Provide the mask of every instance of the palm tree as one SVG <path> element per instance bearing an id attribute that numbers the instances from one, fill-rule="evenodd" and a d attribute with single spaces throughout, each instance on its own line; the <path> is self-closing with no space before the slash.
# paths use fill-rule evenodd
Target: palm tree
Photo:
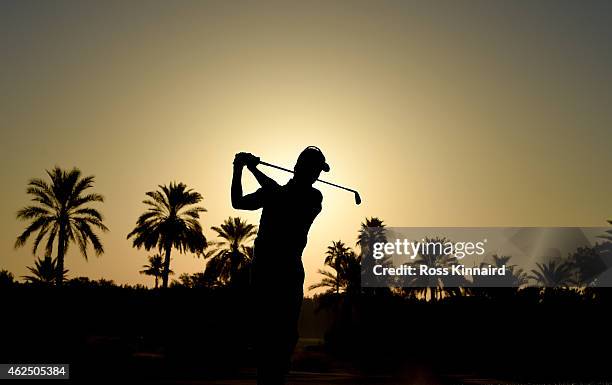
<path id="1" fill-rule="evenodd" d="M 611 230 L 607 230 L 605 235 L 602 235 L 598 237 L 606 240 L 612 242 L 612 228 Z M 607 222 L 611 225 L 612 225 L 612 220 L 608 220 Z"/>
<path id="2" fill-rule="evenodd" d="M 162 287 L 167 288 L 170 271 L 171 249 L 175 248 L 182 252 L 192 252 L 199 256 L 203 253 L 207 243 L 199 221 L 200 212 L 207 211 L 201 206 L 192 206 L 202 201 L 202 196 L 182 183 L 171 182 L 169 186 L 159 185 L 160 190 L 146 192 L 148 198 L 142 202 L 149 207 L 138 219 L 135 228 L 127 235 L 127 239 L 133 238 L 133 247 L 139 248 L 144 247 L 147 251 L 156 246 L 159 251 L 165 253 L 162 274 Z"/>
<path id="3" fill-rule="evenodd" d="M 158 282 L 159 278 L 163 276 L 163 258 L 160 254 L 156 254 L 148 257 L 149 264 L 141 266 L 145 269 L 140 271 L 140 274 L 151 276 L 155 277 L 155 288 L 158 289 Z M 168 275 L 173 275 L 174 273 L 171 269 Z"/>
<path id="4" fill-rule="evenodd" d="M 606 272 L 612 256 L 612 243 L 608 242 L 598 243 L 593 246 L 578 247 L 576 251 L 571 254 L 567 262 L 572 265 L 575 276 L 576 285 L 584 286 L 597 285 L 601 284 L 602 274 Z M 604 275 L 604 280 L 606 280 Z"/>
<path id="5" fill-rule="evenodd" d="M 357 243 L 361 251 L 361 255 L 371 255 L 372 245 L 375 243 L 386 243 L 387 241 L 385 225 L 383 221 L 376 217 L 371 217 L 362 223 L 358 234 Z"/>
<path id="6" fill-rule="evenodd" d="M 23 276 L 27 282 L 34 284 L 45 285 L 51 286 L 56 279 L 58 275 L 62 275 L 62 281 L 65 280 L 68 270 L 64 270 L 58 273 L 58 267 L 57 260 L 53 259 L 49 256 L 47 256 L 43 259 L 38 258 L 35 262 L 35 267 L 27 267 L 28 269 L 33 275 Z"/>
<path id="7" fill-rule="evenodd" d="M 466 291 L 471 295 L 480 295 L 497 301 L 505 299 L 509 299 L 517 295 L 519 291 L 528 285 L 529 281 L 527 273 L 517 265 L 510 264 L 511 256 L 500 256 L 493 254 L 490 259 L 492 263 L 485 262 L 481 262 L 479 266 L 483 268 L 490 266 L 497 268 L 505 267 L 506 274 L 502 276 L 472 275 L 471 287 Z"/>
<path id="8" fill-rule="evenodd" d="M 551 260 L 547 263 L 536 263 L 537 269 L 533 269 L 529 278 L 533 280 L 538 284 L 544 287 L 567 287 L 577 284 L 574 280 L 575 274 L 572 264 L 566 261 Z"/>
<path id="9" fill-rule="evenodd" d="M 235 282 L 240 272 L 249 267 L 252 260 L 252 247 L 247 245 L 257 233 L 257 227 L 245 221 L 238 217 L 230 217 L 219 226 L 214 226 L 210 228 L 217 233 L 217 237 L 222 240 L 210 244 L 210 250 L 206 253 L 205 258 L 210 258 L 206 266 L 205 275 L 218 277 L 218 280 L 226 284 L 231 284 Z"/>
<path id="10" fill-rule="evenodd" d="M 170 286 L 172 287 L 193 288 L 213 288 L 218 285 L 218 281 L 214 278 L 211 280 L 208 276 L 201 272 L 197 272 L 192 274 L 184 273 L 179 276 L 178 280 L 173 280 Z"/>
<path id="11" fill-rule="evenodd" d="M 318 269 L 318 274 L 322 275 L 323 277 L 320 282 L 313 284 L 308 287 L 309 290 L 312 290 L 320 288 L 326 288 L 326 294 L 338 293 L 341 285 L 341 278 L 337 271 L 333 272 L 327 271 L 329 270 Z"/>
<path id="12" fill-rule="evenodd" d="M 410 296 L 431 301 L 436 301 L 451 296 L 455 296 L 461 294 L 460 287 L 464 287 L 468 284 L 464 278 L 450 275 L 444 276 L 433 276 L 417 274 L 408 278 L 407 287 L 403 291 Z M 450 268 L 457 263 L 455 258 L 442 252 L 442 249 L 433 246 L 431 251 L 421 252 L 417 258 L 406 264 L 414 266 L 418 272 L 420 265 L 425 265 L 429 268 Z M 444 237 L 437 237 L 431 238 L 425 237 L 424 242 L 428 244 L 444 244 L 451 241 Z"/>
<path id="13" fill-rule="evenodd" d="M 334 241 L 328 248 L 326 253 L 325 264 L 333 269 L 335 272 L 319 269 L 318 273 L 324 276 L 320 282 L 309 286 L 309 290 L 313 290 L 319 288 L 327 288 L 327 294 L 332 293 L 339 294 L 343 292 L 354 294 L 360 290 L 361 266 L 361 257 L 357 256 L 352 249 L 348 247 L 341 241 Z"/>
<path id="14" fill-rule="evenodd" d="M 101 255 L 104 251 L 102 243 L 91 227 L 96 228 L 104 232 L 109 230 L 102 222 L 103 218 L 99 211 L 87 205 L 94 202 L 103 202 L 103 197 L 95 193 L 84 193 L 93 186 L 94 176 L 81 177 L 81 171 L 76 168 L 66 171 L 57 167 L 46 171 L 52 183 L 37 178 L 31 179 L 28 184 L 27 193 L 33 196 L 31 200 L 37 203 L 23 208 L 17 212 L 17 218 L 21 220 L 30 220 L 30 224 L 17 239 L 15 243 L 15 248 L 22 247 L 33 233 L 38 232 L 31 251 L 35 254 L 41 241 L 46 237 L 45 254 L 51 257 L 55 243 L 57 246 L 57 275 L 55 281 L 56 285 L 61 286 L 63 281 L 64 259 L 71 242 L 77 244 L 83 257 L 87 260 L 87 250 L 90 241 L 96 255 Z"/>
<path id="15" fill-rule="evenodd" d="M 389 292 L 389 288 L 385 286 L 387 283 L 383 277 L 376 275 L 372 276 L 371 271 L 377 265 L 381 265 L 386 268 L 392 264 L 391 257 L 385 255 L 382 259 L 376 260 L 373 256 L 373 247 L 375 243 L 387 243 L 387 232 L 383 220 L 377 217 L 366 218 L 365 222 L 361 223 L 356 244 L 360 250 L 360 260 L 363 267 L 361 271 L 364 285 L 363 291 L 367 294 L 381 295 Z M 374 287 L 368 287 L 370 283 Z"/>
<path id="16" fill-rule="evenodd" d="M 474 287 L 510 287 L 518 289 L 528 284 L 528 277 L 526 272 L 518 266 L 509 263 L 511 256 L 499 256 L 496 254 L 492 254 L 491 259 L 492 263 L 482 262 L 480 263 L 479 267 L 484 268 L 491 266 L 495 268 L 500 268 L 505 267 L 506 273 L 503 277 L 495 276 L 488 276 L 474 275 L 472 278 Z"/>
<path id="17" fill-rule="evenodd" d="M 346 254 L 341 265 L 341 274 L 342 280 L 341 282 L 344 292 L 352 296 L 360 294 L 361 290 L 361 256 L 356 254 L 353 250 L 349 250 Z"/>
<path id="18" fill-rule="evenodd" d="M 346 246 L 343 242 L 339 240 L 340 241 L 332 241 L 332 245 L 328 247 L 325 260 L 325 264 L 333 268 L 338 276 L 336 288 L 336 294 L 339 293 L 342 280 L 341 276 L 343 264 L 346 264 L 346 260 L 348 259 L 348 253 L 352 252 L 350 248 Z"/>

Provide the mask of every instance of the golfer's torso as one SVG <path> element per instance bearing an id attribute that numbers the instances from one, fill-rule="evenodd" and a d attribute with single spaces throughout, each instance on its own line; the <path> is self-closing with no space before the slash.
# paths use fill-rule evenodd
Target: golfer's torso
<path id="1" fill-rule="evenodd" d="M 308 232 L 313 221 L 321 209 L 320 193 L 312 187 L 305 189 L 289 184 L 272 188 L 265 192 L 265 198 L 257 237 L 255 241 L 255 260 L 261 264 L 274 264 L 278 266 L 301 266 L 301 257 L 303 250 L 306 245 Z"/>

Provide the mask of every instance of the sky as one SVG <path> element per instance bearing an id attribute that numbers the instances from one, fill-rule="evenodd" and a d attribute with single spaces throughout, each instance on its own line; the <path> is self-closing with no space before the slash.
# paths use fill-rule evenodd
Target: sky
<path id="1" fill-rule="evenodd" d="M 111 232 L 102 235 L 106 253 L 85 261 L 73 247 L 65 259 L 70 277 L 106 278 L 121 283 L 153 285 L 153 280 L 138 273 L 150 252 L 134 249 L 126 238 L 144 208 L 145 192 L 178 180 L 204 195 L 202 223 L 209 241 L 216 239 L 210 228 L 232 215 L 256 224 L 260 214 L 232 210 L 229 197 L 233 154 L 249 151 L 270 162 L 291 168 L 303 147 L 316 144 L 323 150 L 332 169 L 323 178 L 358 189 L 364 202 L 356 207 L 351 193 L 319 185 L 324 196 L 323 211 L 314 222 L 303 257 L 307 286 L 317 281 L 326 248 L 335 239 L 354 246 L 360 224 L 368 217 L 378 216 L 389 226 L 603 226 L 612 216 L 612 181 L 610 177 L 612 132 L 612 3 L 604 1 L 425 1 L 58 1 L 0 0 L 0 178 L 3 182 L 0 204 L 0 267 L 22 277 L 34 261 L 30 244 L 15 251 L 14 242 L 27 223 L 15 220 L 16 211 L 29 203 L 26 182 L 56 165 L 95 176 L 95 190 L 106 198 L 99 207 Z M 171 268 L 178 274 L 203 270 L 205 260 L 175 253 Z M 288 181 L 287 173 L 260 168 L 280 182 Z M 256 188 L 254 181 L 245 177 L 245 192 Z"/>

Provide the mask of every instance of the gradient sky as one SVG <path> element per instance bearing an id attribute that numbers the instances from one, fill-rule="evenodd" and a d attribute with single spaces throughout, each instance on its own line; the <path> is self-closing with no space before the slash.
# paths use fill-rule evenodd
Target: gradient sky
<path id="1" fill-rule="evenodd" d="M 324 178 L 359 189 L 364 204 L 355 207 L 352 194 L 322 186 L 324 210 L 315 221 L 304 256 L 307 285 L 316 281 L 328 243 L 339 238 L 353 246 L 359 226 L 366 216 L 380 216 L 390 226 L 602 226 L 612 215 L 612 151 L 612 2 L 519 1 L 387 1 L 254 1 L 0 1 L 0 150 L 2 193 L 0 204 L 0 266 L 21 277 L 34 262 L 30 246 L 14 251 L 13 243 L 26 224 L 15 219 L 16 210 L 29 203 L 25 190 L 29 178 L 42 176 L 52 166 L 79 167 L 85 175 L 96 175 L 95 191 L 106 196 L 101 210 L 111 231 L 102 237 L 107 253 L 86 263 L 74 247 L 65 260 L 71 276 L 103 277 L 121 283 L 152 283 L 152 279 L 137 273 L 149 253 L 133 248 L 125 238 L 143 209 L 144 193 L 171 181 L 181 181 L 202 194 L 207 211 L 201 219 L 210 240 L 215 239 L 209 228 L 231 215 L 258 222 L 258 214 L 232 210 L 229 195 L 233 154 L 248 150 L 271 162 L 292 167 L 299 151 L 307 145 L 318 145 L 326 154 L 332 170 Z M 201 271 L 205 262 L 190 255 L 175 255 L 171 266 L 176 273 Z M 268 172 L 280 181 L 287 181 L 287 174 Z"/>

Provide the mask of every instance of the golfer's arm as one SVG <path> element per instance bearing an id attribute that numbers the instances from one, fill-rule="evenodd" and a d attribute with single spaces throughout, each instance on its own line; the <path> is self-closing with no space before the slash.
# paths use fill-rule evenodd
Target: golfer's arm
<path id="1" fill-rule="evenodd" d="M 242 180 L 242 171 L 243 167 L 238 167 L 234 166 L 233 170 L 233 174 L 231 188 L 231 197 L 232 207 L 236 209 L 241 209 L 240 205 L 243 197 L 243 192 L 241 178 Z"/>
<path id="2" fill-rule="evenodd" d="M 268 187 L 277 187 L 278 185 L 276 181 L 269 177 L 259 170 L 255 167 L 249 167 L 249 169 L 252 173 L 260 185 L 260 186 L 265 188 Z"/>
<path id="3" fill-rule="evenodd" d="M 232 207 L 235 209 L 251 210 L 255 210 L 262 207 L 260 200 L 255 194 L 251 194 L 244 196 L 241 182 L 242 176 L 242 167 L 234 167 L 232 180 L 231 191 L 231 197 Z"/>

